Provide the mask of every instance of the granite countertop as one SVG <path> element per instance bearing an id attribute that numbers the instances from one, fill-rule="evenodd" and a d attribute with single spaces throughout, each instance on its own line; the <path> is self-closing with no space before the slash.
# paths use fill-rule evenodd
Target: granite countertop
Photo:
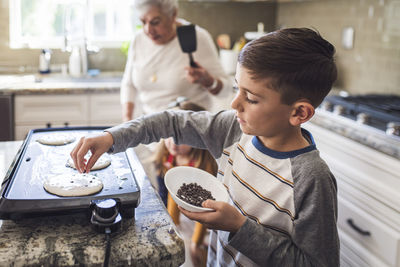
<path id="1" fill-rule="evenodd" d="M 360 143 L 395 158 L 400 159 L 400 137 L 387 135 L 385 132 L 367 125 L 359 124 L 348 118 L 336 115 L 322 109 L 317 109 L 315 115 L 310 121 L 312 123 Z"/>
<path id="2" fill-rule="evenodd" d="M 86 215 L 51 216 L 25 219 L 18 221 L 0 220 L 0 266 L 103 266 L 106 246 L 105 235 L 95 232 L 91 226 Z M 178 266 L 184 263 L 185 256 L 183 239 L 177 234 L 175 226 L 144 173 L 143 168 L 133 170 L 141 189 L 141 204 L 135 209 L 135 219 L 123 219 L 122 228 L 119 232 L 111 234 L 111 250 L 109 266 Z M 0 142 L 0 173 L 3 178 L 22 142 Z M 133 149 L 129 149 L 127 153 L 130 160 L 139 161 Z"/>
<path id="3" fill-rule="evenodd" d="M 105 93 L 110 92 L 119 92 L 121 82 L 123 73 L 121 72 L 101 72 L 99 75 L 93 76 L 71 77 L 67 75 L 57 74 L 39 74 L 17 75 L 0 75 L 0 94 L 12 94 L 16 95 L 35 94 L 76 94 L 96 92 L 96 93 L 103 92 Z"/>

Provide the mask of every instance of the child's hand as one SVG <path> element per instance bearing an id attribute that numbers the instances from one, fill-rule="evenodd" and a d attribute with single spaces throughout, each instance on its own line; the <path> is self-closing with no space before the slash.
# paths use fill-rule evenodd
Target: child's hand
<path id="1" fill-rule="evenodd" d="M 208 199 L 202 203 L 202 207 L 214 209 L 216 211 L 204 212 L 191 212 L 179 207 L 180 211 L 186 216 L 191 219 L 197 221 L 201 223 L 205 226 L 210 229 L 222 230 L 227 231 L 234 233 L 238 231 L 243 224 L 245 223 L 246 217 L 241 214 L 236 208 L 225 202 L 219 201 L 215 201 Z"/>
<path id="2" fill-rule="evenodd" d="M 169 162 L 165 162 L 163 163 L 164 167 L 166 167 L 168 169 L 172 168 L 174 166 Z"/>
<path id="3" fill-rule="evenodd" d="M 73 160 L 75 165 L 77 169 L 80 173 L 84 172 L 89 173 L 90 170 L 100 156 L 107 151 L 108 151 L 113 144 L 113 138 L 111 134 L 107 132 L 103 132 L 103 133 L 92 136 L 82 137 L 74 148 L 71 152 L 70 155 Z M 86 161 L 85 156 L 89 150 L 93 153 L 87 162 Z"/>

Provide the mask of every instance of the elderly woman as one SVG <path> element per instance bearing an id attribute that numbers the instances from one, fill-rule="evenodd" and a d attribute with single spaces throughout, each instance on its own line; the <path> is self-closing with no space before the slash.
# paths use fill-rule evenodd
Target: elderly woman
<path id="1" fill-rule="evenodd" d="M 189 56 L 181 51 L 176 31 L 177 27 L 188 22 L 177 18 L 177 0 L 134 0 L 134 6 L 139 12 L 143 27 L 134 37 L 129 50 L 127 62 L 121 86 L 121 102 L 123 106 L 123 121 L 132 120 L 135 100 L 140 101 L 142 112 L 146 114 L 166 109 L 169 103 L 178 97 L 183 96 L 196 103 L 203 106 L 208 110 L 215 110 L 211 105 L 211 95 L 217 95 L 225 87 L 231 87 L 228 76 L 224 72 L 218 58 L 217 50 L 209 33 L 203 28 L 196 25 L 197 50 L 193 55 L 198 67 L 194 68 L 189 66 Z"/>

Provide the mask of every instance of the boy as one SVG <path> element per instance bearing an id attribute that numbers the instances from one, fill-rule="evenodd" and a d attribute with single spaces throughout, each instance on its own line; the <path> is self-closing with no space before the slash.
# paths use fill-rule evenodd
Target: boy
<path id="1" fill-rule="evenodd" d="M 119 152 L 142 143 L 146 144 L 172 136 L 177 144 L 184 144 L 207 149 L 219 160 L 218 178 L 226 185 L 231 198 L 229 204 L 210 200 L 203 202 L 204 207 L 213 208 L 214 212 L 194 213 L 180 209 L 188 218 L 201 222 L 211 230 L 208 254 L 208 266 L 339 266 L 339 243 L 336 222 L 337 213 L 336 182 L 324 161 L 320 158 L 311 134 L 300 126 L 313 116 L 314 110 L 328 93 L 337 75 L 333 56 L 336 49 L 313 30 L 292 28 L 277 31 L 248 43 L 239 54 L 236 77 L 238 92 L 231 105 L 234 110 L 211 114 L 207 112 L 169 111 L 146 116 L 109 129 L 98 137 L 82 138 L 71 154 L 79 172 L 88 171 L 103 152 Z M 84 156 L 90 149 L 93 155 L 85 165 Z"/>

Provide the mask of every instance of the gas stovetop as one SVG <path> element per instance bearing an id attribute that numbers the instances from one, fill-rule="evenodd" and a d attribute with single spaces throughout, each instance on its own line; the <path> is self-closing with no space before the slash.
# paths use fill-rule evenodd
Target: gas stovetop
<path id="1" fill-rule="evenodd" d="M 364 124 L 386 132 L 389 135 L 393 135 L 400 136 L 400 96 L 392 95 L 387 95 L 367 94 L 365 95 L 352 95 L 348 96 L 334 95 L 327 96 L 321 106 L 321 108 L 339 116 L 343 116 L 351 119 L 360 124 Z"/>

